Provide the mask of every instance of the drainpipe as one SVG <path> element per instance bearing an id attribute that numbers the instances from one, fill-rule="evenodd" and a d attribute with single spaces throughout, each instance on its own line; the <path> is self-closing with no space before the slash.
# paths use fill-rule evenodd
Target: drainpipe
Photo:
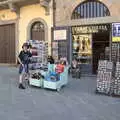
<path id="1" fill-rule="evenodd" d="M 53 56 L 53 52 L 52 51 L 53 51 L 52 47 L 52 43 L 54 38 L 54 29 L 56 25 L 56 23 L 54 22 L 56 22 L 55 18 L 56 12 L 56 1 L 54 0 L 52 2 L 53 15 L 53 28 L 51 28 L 51 55 Z"/>
<path id="2" fill-rule="evenodd" d="M 56 16 L 56 2 L 57 1 L 53 0 L 53 27 L 57 26 L 56 25 L 56 18 L 55 20 Z"/>

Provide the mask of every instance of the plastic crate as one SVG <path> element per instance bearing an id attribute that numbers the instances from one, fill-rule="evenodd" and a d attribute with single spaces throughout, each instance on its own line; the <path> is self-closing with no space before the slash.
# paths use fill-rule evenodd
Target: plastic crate
<path id="1" fill-rule="evenodd" d="M 42 79 L 38 79 L 30 78 L 29 80 L 29 84 L 33 86 L 40 87 L 42 88 L 43 87 L 44 79 L 40 78 Z"/>
<path id="2" fill-rule="evenodd" d="M 68 81 L 68 68 L 70 67 L 65 67 L 64 72 L 60 74 L 60 80 L 58 81 L 56 81 L 44 80 L 44 88 L 46 88 L 56 90 L 59 92 L 62 86 L 67 85 Z M 49 79 L 50 79 L 50 78 L 49 77 Z"/>

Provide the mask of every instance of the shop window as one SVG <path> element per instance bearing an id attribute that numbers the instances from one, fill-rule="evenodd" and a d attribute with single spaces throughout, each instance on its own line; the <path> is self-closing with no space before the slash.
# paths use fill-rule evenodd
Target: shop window
<path id="1" fill-rule="evenodd" d="M 92 52 L 92 38 L 91 34 L 85 34 L 83 35 L 73 35 L 73 58 L 79 59 L 78 60 L 82 63 L 84 63 L 91 64 Z"/>
<path id="2" fill-rule="evenodd" d="M 108 8 L 101 2 L 97 0 L 87 0 L 83 2 L 76 7 L 73 12 L 72 15 L 71 19 L 75 19 L 88 18 L 92 18 L 101 17 L 110 16 L 110 13 Z"/>
<path id="3" fill-rule="evenodd" d="M 33 23 L 33 24 L 31 28 L 31 39 L 33 40 L 37 40 L 44 41 L 45 39 L 45 28 L 43 23 L 41 22 L 37 22 Z"/>

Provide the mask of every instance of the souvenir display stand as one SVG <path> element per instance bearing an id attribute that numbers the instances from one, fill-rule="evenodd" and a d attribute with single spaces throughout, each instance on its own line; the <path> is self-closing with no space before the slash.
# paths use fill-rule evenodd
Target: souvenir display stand
<path id="1" fill-rule="evenodd" d="M 114 90 L 113 95 L 119 95 L 120 97 L 120 62 L 117 62 L 116 65 L 115 75 L 114 82 Z"/>
<path id="2" fill-rule="evenodd" d="M 101 93 L 105 94 L 110 95 L 113 93 L 113 88 L 114 82 L 113 81 L 112 74 L 113 70 L 112 72 L 113 68 L 113 63 L 106 60 L 100 60 L 98 66 L 97 82 L 96 94 L 97 93 Z"/>
<path id="3" fill-rule="evenodd" d="M 96 93 L 100 93 L 108 95 L 116 96 L 120 96 L 120 62 L 117 62 L 114 67 L 112 62 L 108 62 L 107 60 L 102 60 L 100 61 L 99 62 L 98 70 L 97 79 L 97 86 Z"/>
<path id="4" fill-rule="evenodd" d="M 97 82 L 97 86 L 96 93 L 101 93 L 109 95 L 120 95 L 120 63 L 116 61 L 120 61 L 120 53 L 119 55 L 120 49 L 120 43 L 112 43 L 111 56 L 111 61 L 113 62 L 111 62 L 107 60 L 100 60 L 98 66 Z"/>
<path id="5" fill-rule="evenodd" d="M 45 74 L 47 72 L 44 72 L 45 68 L 47 68 L 47 64 L 48 48 L 48 44 L 46 42 L 34 40 L 29 40 L 28 42 L 29 46 L 30 44 L 32 48 L 31 49 L 32 56 L 31 61 L 29 65 L 30 73 L 29 84 L 33 86 L 39 87 L 43 87 L 43 83 Z"/>
<path id="6" fill-rule="evenodd" d="M 60 74 L 60 79 L 58 80 L 52 80 L 49 74 L 51 73 L 49 72 L 54 72 L 55 70 L 55 65 L 50 65 L 49 63 L 48 68 L 48 73 L 46 79 L 44 81 L 44 88 L 46 88 L 54 90 L 60 91 L 61 87 L 67 85 L 68 81 L 68 68 L 70 67 L 66 66 L 64 69 L 64 72 Z"/>
<path id="7" fill-rule="evenodd" d="M 97 87 L 96 92 L 99 93 L 104 93 L 108 95 L 117 96 L 119 96 L 120 98 L 120 43 L 119 38 L 120 38 L 119 25 L 115 23 L 112 23 L 112 42 L 110 48 L 107 47 L 105 50 L 106 59 L 108 60 L 108 58 L 109 58 L 111 62 L 105 60 L 99 61 L 98 69 L 97 80 Z"/>
<path id="8" fill-rule="evenodd" d="M 68 82 L 68 69 L 67 65 L 64 69 L 64 73 L 63 71 L 61 74 L 59 74 L 59 77 L 57 76 L 53 78 L 53 76 L 50 76 L 50 75 L 53 71 L 56 75 L 58 75 L 58 74 L 56 74 L 55 69 L 56 65 L 54 64 L 49 64 L 47 63 L 48 49 L 48 44 L 46 42 L 34 40 L 30 40 L 29 39 L 28 44 L 32 46 L 31 50 L 32 56 L 31 60 L 29 61 L 31 61 L 29 65 L 30 75 L 29 81 L 29 85 L 38 87 L 42 88 L 46 88 L 55 90 L 59 91 L 60 90 L 62 86 L 66 85 Z"/>
<path id="9" fill-rule="evenodd" d="M 120 96 L 120 43 L 119 42 L 116 42 L 112 43 L 113 48 L 112 46 L 112 61 L 114 62 L 115 66 L 114 72 L 115 70 L 114 75 L 114 81 L 113 92 L 113 96 Z"/>

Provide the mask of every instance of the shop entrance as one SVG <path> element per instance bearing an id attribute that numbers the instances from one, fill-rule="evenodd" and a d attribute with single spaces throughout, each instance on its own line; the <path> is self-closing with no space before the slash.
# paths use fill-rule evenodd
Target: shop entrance
<path id="1" fill-rule="evenodd" d="M 103 25 L 98 25 L 80 26 L 73 26 L 72 29 L 72 41 L 73 47 L 72 58 L 76 57 L 81 65 L 81 69 L 83 73 L 91 73 L 95 74 L 97 70 L 98 59 L 99 59 L 101 55 L 104 56 L 106 47 L 110 46 L 109 45 L 109 34 L 110 32 L 108 23 Z M 96 0 L 86 0 L 82 2 L 73 10 L 73 12 L 71 18 L 73 20 L 75 20 L 79 22 L 80 19 L 85 19 L 85 21 L 92 18 L 105 17 L 110 16 L 110 12 L 106 5 L 100 1 Z"/>
<path id="2" fill-rule="evenodd" d="M 99 33 L 95 33 L 92 35 L 92 39 L 93 43 L 92 42 L 93 46 L 92 51 L 93 55 L 92 58 L 93 56 L 92 62 L 93 70 L 92 68 L 92 73 L 95 74 L 96 74 L 97 70 L 96 72 L 98 65 L 98 60 L 101 59 L 110 59 L 108 58 L 107 58 L 105 53 L 106 51 L 105 52 L 106 48 L 110 47 L 109 46 L 110 34 L 109 29 L 108 31 Z"/>
<path id="3" fill-rule="evenodd" d="M 101 57 L 105 58 L 105 51 L 109 46 L 110 37 L 109 39 L 110 33 L 110 26 L 109 24 L 106 24 L 102 25 L 97 25 L 79 26 L 73 26 L 72 29 L 72 59 L 77 59 L 79 64 L 80 64 L 82 74 L 96 74 L 98 64 L 98 60 L 102 58 Z"/>

